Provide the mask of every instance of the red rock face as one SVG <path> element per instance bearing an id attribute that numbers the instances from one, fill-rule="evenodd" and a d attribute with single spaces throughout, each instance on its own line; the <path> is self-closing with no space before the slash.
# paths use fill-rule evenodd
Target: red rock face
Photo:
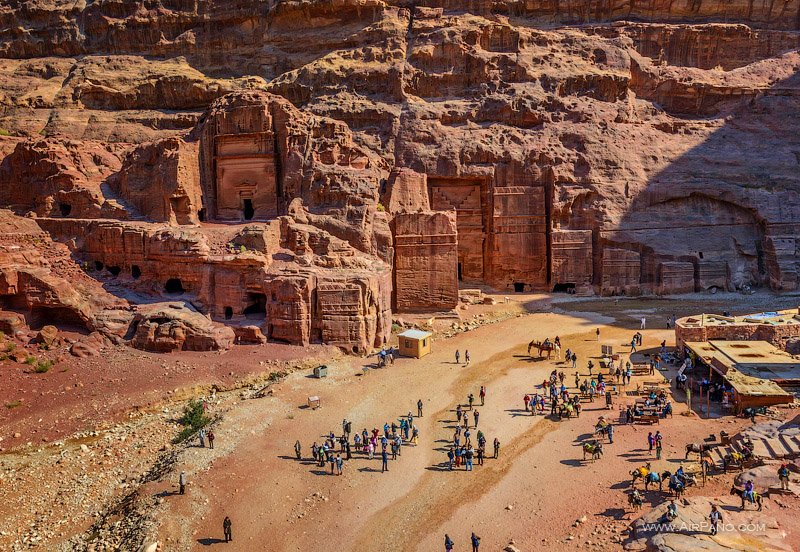
<path id="1" fill-rule="evenodd" d="M 52 236 L 66 242 L 78 258 L 118 268 L 138 293 L 163 294 L 168 280 L 175 279 L 219 323 L 258 329 L 266 338 L 297 343 L 323 341 L 361 352 L 384 342 L 391 308 L 414 311 L 450 309 L 460 283 L 489 285 L 501 290 L 577 290 L 604 294 L 669 293 L 749 285 L 797 289 L 800 171 L 798 0 L 774 6 L 749 2 L 625 3 L 598 7 L 587 3 L 443 3 L 321 2 L 258 4 L 237 1 L 33 3 L 12 2 L 0 9 L 0 128 L 11 137 L 0 137 L 0 203 L 21 215 L 32 213 Z M 251 328 L 237 334 L 261 339 Z"/>
<path id="2" fill-rule="evenodd" d="M 395 265 L 394 263 L 395 306 L 401 312 L 426 311 L 445 311 L 455 309 L 458 303 L 458 265 L 459 261 L 457 213 L 453 211 L 441 212 L 421 212 L 396 214 L 394 221 Z"/>

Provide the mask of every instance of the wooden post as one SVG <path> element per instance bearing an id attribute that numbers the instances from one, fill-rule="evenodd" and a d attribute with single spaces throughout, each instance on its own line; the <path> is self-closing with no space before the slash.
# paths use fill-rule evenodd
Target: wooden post
<path id="1" fill-rule="evenodd" d="M 707 419 L 711 419 L 710 408 L 710 389 L 712 374 L 712 368 L 710 362 L 709 364 L 709 375 L 708 380 L 709 386 L 707 390 Z"/>

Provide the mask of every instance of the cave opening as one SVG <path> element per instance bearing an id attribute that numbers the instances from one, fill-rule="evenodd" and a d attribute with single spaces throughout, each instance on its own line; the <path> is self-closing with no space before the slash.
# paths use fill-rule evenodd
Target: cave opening
<path id="1" fill-rule="evenodd" d="M 117 266 L 111 266 L 107 268 L 110 274 L 115 277 L 119 275 L 121 271 L 121 268 Z"/>
<path id="2" fill-rule="evenodd" d="M 184 293 L 185 290 L 180 279 L 176 278 L 169 278 L 165 284 L 164 289 L 166 293 L 171 294 L 177 294 Z"/>
<path id="3" fill-rule="evenodd" d="M 95 261 L 94 264 L 96 270 L 98 271 L 102 271 L 104 267 L 104 263 L 100 261 Z"/>
<path id="4" fill-rule="evenodd" d="M 458 262 L 457 267 L 457 275 L 458 281 L 462 281 L 463 279 L 462 267 L 462 263 L 460 262 Z"/>
<path id="5" fill-rule="evenodd" d="M 227 305 L 224 309 L 224 317 L 227 321 L 228 320 L 232 319 L 233 315 L 233 308 Z"/>
<path id="6" fill-rule="evenodd" d="M 252 220 L 255 212 L 253 206 L 252 199 L 246 198 L 243 200 L 243 204 L 242 208 L 243 218 L 246 220 Z"/>
<path id="7" fill-rule="evenodd" d="M 53 325 L 62 330 L 66 330 L 75 331 L 83 334 L 88 333 L 86 322 L 77 312 L 69 308 L 63 307 L 51 307 L 38 306 L 30 308 L 29 326 L 36 331 L 46 325 Z"/>
<path id="8" fill-rule="evenodd" d="M 62 217 L 67 217 L 70 215 L 72 208 L 71 204 L 67 203 L 59 203 L 59 210 L 61 214 Z"/>
<path id="9" fill-rule="evenodd" d="M 525 284 L 520 282 L 515 282 L 514 284 L 513 282 L 514 292 L 519 293 L 523 292 Z"/>
<path id="10" fill-rule="evenodd" d="M 201 222 L 205 222 L 206 218 L 206 209 L 204 208 L 200 208 L 197 213 L 198 219 Z"/>
<path id="11" fill-rule="evenodd" d="M 247 294 L 247 300 L 248 306 L 243 310 L 243 314 L 249 318 L 266 318 L 266 306 L 267 298 L 264 293 L 257 293 L 251 292 Z"/>
<path id="12" fill-rule="evenodd" d="M 573 283 L 558 283 L 554 285 L 553 292 L 556 293 L 566 293 L 571 294 L 575 292 L 576 285 Z"/>
<path id="13" fill-rule="evenodd" d="M 131 270 L 131 275 L 134 279 L 138 279 L 141 275 L 141 270 L 139 266 L 137 265 L 132 265 Z"/>

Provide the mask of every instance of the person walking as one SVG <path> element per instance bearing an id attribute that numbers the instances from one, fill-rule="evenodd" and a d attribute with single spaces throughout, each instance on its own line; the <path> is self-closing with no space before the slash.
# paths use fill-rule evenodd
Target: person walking
<path id="1" fill-rule="evenodd" d="M 575 369 L 577 365 L 577 357 L 576 353 L 573 352 L 571 356 L 572 365 L 572 369 Z"/>
<path id="2" fill-rule="evenodd" d="M 473 532 L 472 531 L 471 536 L 472 552 L 479 552 L 480 540 L 481 540 L 479 536 L 478 536 Z"/>
<path id="3" fill-rule="evenodd" d="M 646 328 L 646 318 L 644 317 L 641 318 L 640 329 L 643 330 Z"/>
<path id="4" fill-rule="evenodd" d="M 531 399 L 529 395 L 527 394 L 525 394 L 523 398 L 525 409 L 526 413 L 529 409 L 529 404 Z"/>
<path id="5" fill-rule="evenodd" d="M 453 469 L 453 467 L 455 456 L 454 450 L 452 446 L 451 446 L 447 453 L 448 463 L 448 468 L 451 472 Z"/>
<path id="6" fill-rule="evenodd" d="M 479 465 L 483 465 L 484 458 L 485 454 L 485 450 L 483 446 L 479 446 L 478 450 L 477 451 L 477 460 Z"/>
<path id="7" fill-rule="evenodd" d="M 480 414 L 478 410 L 475 410 L 473 414 L 474 420 L 474 427 L 477 428 L 478 426 L 479 418 Z"/>
<path id="8" fill-rule="evenodd" d="M 223 523 L 224 539 L 226 543 L 232 541 L 232 523 L 229 517 L 225 516 Z"/>
<path id="9" fill-rule="evenodd" d="M 454 546 L 454 542 L 450 539 L 449 535 L 445 534 L 444 544 L 446 552 L 450 552 L 453 550 Z"/>
<path id="10" fill-rule="evenodd" d="M 637 351 L 636 346 L 636 340 L 634 337 L 631 341 L 630 346 L 631 348 L 630 353 L 636 352 Z"/>
<path id="11" fill-rule="evenodd" d="M 381 454 L 382 462 L 382 473 L 386 471 L 388 471 L 388 455 L 387 450 L 383 449 Z"/>
<path id="12" fill-rule="evenodd" d="M 331 475 L 334 475 L 335 472 L 336 460 L 337 457 L 333 455 L 333 453 L 332 452 L 329 456 L 330 472 Z"/>
<path id="13" fill-rule="evenodd" d="M 420 398 L 417 402 L 418 417 L 423 417 L 423 403 L 421 399 Z"/>
<path id="14" fill-rule="evenodd" d="M 494 449 L 494 457 L 496 460 L 499 456 L 500 448 L 500 442 L 498 438 L 495 438 L 493 443 Z"/>
<path id="15" fill-rule="evenodd" d="M 473 471 L 473 466 L 474 450 L 470 445 L 470 447 L 466 452 L 466 456 L 465 471 Z"/>
<path id="16" fill-rule="evenodd" d="M 781 490 L 789 491 L 789 470 L 786 463 L 782 463 L 778 470 L 777 474 L 779 478 L 781 486 Z"/>
<path id="17" fill-rule="evenodd" d="M 473 409 L 474 397 L 474 396 L 471 392 L 468 396 L 468 401 L 469 409 L 471 410 Z"/>
<path id="18" fill-rule="evenodd" d="M 600 339 L 600 330 L 599 326 L 596 330 L 596 339 L 599 343 Z"/>
<path id="19" fill-rule="evenodd" d="M 613 444 L 613 440 L 614 426 L 613 424 L 609 424 L 607 427 L 607 433 L 609 441 L 609 444 Z"/>
<path id="20" fill-rule="evenodd" d="M 341 476 L 343 473 L 343 462 L 344 462 L 340 455 L 337 454 L 336 459 L 337 475 Z"/>
<path id="21" fill-rule="evenodd" d="M 214 444 L 215 436 L 213 431 L 209 431 L 208 434 L 209 449 L 214 449 Z"/>
<path id="22" fill-rule="evenodd" d="M 652 454 L 654 446 L 655 446 L 655 439 L 652 432 L 649 432 L 647 437 L 649 449 L 648 450 L 649 453 Z"/>
<path id="23" fill-rule="evenodd" d="M 709 517 L 711 528 L 711 535 L 716 535 L 718 531 L 719 527 L 723 520 L 722 516 L 715 503 L 712 507 Z"/>
<path id="24" fill-rule="evenodd" d="M 458 445 L 455 449 L 455 467 L 458 468 L 461 466 L 462 452 L 462 448 Z"/>
<path id="25" fill-rule="evenodd" d="M 659 460 L 661 459 L 662 451 L 662 442 L 659 438 L 656 442 L 656 459 Z"/>
<path id="26" fill-rule="evenodd" d="M 201 448 L 205 448 L 205 444 L 206 434 L 205 429 L 201 428 L 198 432 L 198 436 L 200 445 Z"/>
<path id="27" fill-rule="evenodd" d="M 301 459 L 301 445 L 299 440 L 296 440 L 296 442 L 294 446 L 295 453 L 296 455 L 296 459 L 299 460 Z"/>
<path id="28" fill-rule="evenodd" d="M 465 350 L 465 366 L 469 366 L 470 362 L 470 354 L 468 350 Z"/>
<path id="29" fill-rule="evenodd" d="M 417 446 L 418 442 L 419 431 L 418 427 L 414 426 L 412 432 L 411 442 L 416 446 Z"/>
<path id="30" fill-rule="evenodd" d="M 455 362 L 456 364 L 460 364 L 460 353 L 458 349 L 455 352 Z"/>
<path id="31" fill-rule="evenodd" d="M 479 395 L 481 402 L 481 406 L 484 406 L 485 402 L 486 392 L 486 387 L 482 385 L 480 388 Z"/>
<path id="32" fill-rule="evenodd" d="M 179 492 L 180 496 L 185 494 L 185 489 L 187 482 L 187 477 L 185 471 L 181 471 L 179 477 Z"/>

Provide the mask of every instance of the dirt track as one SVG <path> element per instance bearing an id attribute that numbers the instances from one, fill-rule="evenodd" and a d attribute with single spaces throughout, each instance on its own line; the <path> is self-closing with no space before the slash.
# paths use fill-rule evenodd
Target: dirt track
<path id="1" fill-rule="evenodd" d="M 499 550 L 512 539 L 524 550 L 547 543 L 551 549 L 572 549 L 588 540 L 601 548 L 618 549 L 628 522 L 623 508 L 629 470 L 651 459 L 644 448 L 648 426 L 620 427 L 601 461 L 582 463 L 578 441 L 590 434 L 599 415 L 609 413 L 599 401 L 585 407 L 581 418 L 558 422 L 522 414 L 522 395 L 533 391 L 554 367 L 565 370 L 569 386 L 574 372 L 554 361 L 528 359 L 525 345 L 533 338 L 560 335 L 565 346 L 577 351 L 582 378 L 587 360 L 600 354 L 594 331 L 599 325 L 603 344 L 613 344 L 619 351 L 638 325 L 638 311 L 619 311 L 617 322 L 594 313 L 539 313 L 487 326 L 435 344 L 435 353 L 421 360 L 402 359 L 390 367 L 361 376 L 361 360 L 335 366 L 328 380 L 315 380 L 296 373 L 276 387 L 276 397 L 242 405 L 217 428 L 222 440 L 232 434 L 237 443 L 228 454 L 216 456 L 208 472 L 204 467 L 211 452 L 198 449 L 197 463 L 185 466 L 194 483 L 188 496 L 167 501 L 160 536 L 178 550 L 203 549 L 221 536 L 221 519 L 228 514 L 234 522 L 237 549 L 308 550 L 331 538 L 340 550 L 439 550 L 445 531 L 464 549 L 472 530 L 483 537 L 483 550 Z M 338 433 L 343 418 L 353 421 L 354 431 L 383 427 L 383 423 L 413 411 L 418 397 L 425 401 L 425 416 L 414 421 L 422 429 L 419 447 L 405 446 L 399 460 L 390 462 L 390 472 L 381 474 L 379 457 L 370 461 L 358 454 L 345 465 L 345 475 L 337 478 L 312 462 L 293 460 L 292 444 L 299 438 L 306 458 L 312 441 L 321 443 L 329 430 Z M 481 410 L 480 427 L 486 434 L 490 450 L 495 435 L 502 443 L 500 460 L 489 459 L 472 472 L 444 470 L 444 442 L 451 440 L 455 406 L 482 385 L 488 386 L 487 404 Z M 656 426 L 665 434 L 665 457 L 658 469 L 679 466 L 683 445 L 720 429 L 719 423 L 680 416 L 685 407 L 678 404 L 675 417 Z M 646 329 L 644 347 L 656 347 L 662 339 L 673 340 L 673 332 L 662 329 Z M 455 366 L 452 356 L 455 349 L 471 351 L 472 366 Z M 316 411 L 300 408 L 309 394 L 319 394 L 323 407 Z M 589 519 L 577 528 L 572 523 L 585 514 Z M 663 499 L 656 493 L 648 497 L 654 504 Z"/>

